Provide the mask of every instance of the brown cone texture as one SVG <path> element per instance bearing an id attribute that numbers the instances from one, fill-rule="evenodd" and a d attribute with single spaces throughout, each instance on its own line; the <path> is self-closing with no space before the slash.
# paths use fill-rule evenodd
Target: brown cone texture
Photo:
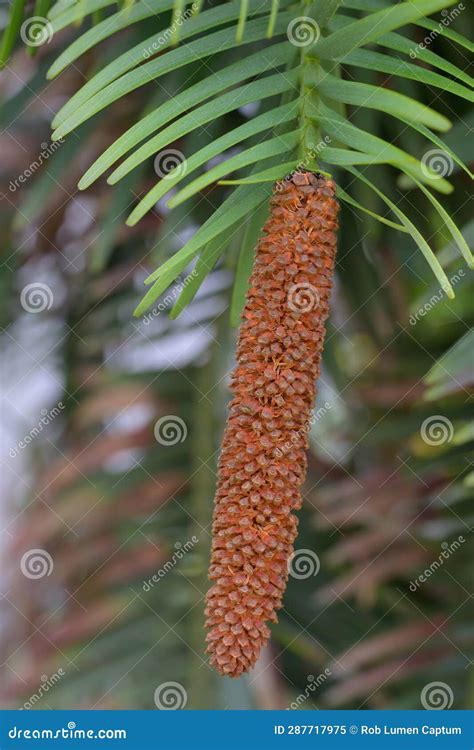
<path id="1" fill-rule="evenodd" d="M 301 506 L 300 488 L 305 478 L 307 438 L 323 346 L 335 258 L 338 207 L 334 182 L 304 170 L 276 184 L 271 201 L 271 212 L 259 241 L 241 326 L 237 354 L 238 363 L 230 382 L 233 394 L 220 457 L 214 515 L 212 553 L 209 577 L 214 583 L 207 595 L 207 638 L 210 661 L 220 673 L 236 678 L 252 667 L 270 634 L 267 621 L 276 621 L 288 577 L 288 567 L 297 531 L 297 517 L 291 512 Z"/>

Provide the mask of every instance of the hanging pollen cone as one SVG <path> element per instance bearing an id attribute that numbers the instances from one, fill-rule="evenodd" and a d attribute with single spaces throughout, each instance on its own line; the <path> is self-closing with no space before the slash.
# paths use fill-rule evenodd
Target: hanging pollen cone
<path id="1" fill-rule="evenodd" d="M 214 582 L 207 595 L 207 640 L 211 663 L 221 674 L 237 677 L 252 667 L 270 634 L 267 622 L 277 621 L 276 611 L 281 607 L 297 528 L 297 519 L 293 512 L 301 506 L 301 486 L 305 478 L 307 438 L 320 368 L 335 260 L 338 207 L 334 182 L 310 171 L 296 171 L 286 179 L 276 182 L 270 204 L 270 214 L 259 241 L 241 326 L 237 352 L 237 365 L 232 377 L 231 388 L 234 395 L 223 439 L 214 512 L 212 553 L 209 578 Z"/>

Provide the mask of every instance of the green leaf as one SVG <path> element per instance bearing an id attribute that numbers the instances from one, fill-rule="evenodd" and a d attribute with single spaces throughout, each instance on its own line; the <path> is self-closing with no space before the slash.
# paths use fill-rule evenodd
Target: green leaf
<path id="1" fill-rule="evenodd" d="M 145 284 L 154 283 L 134 312 L 135 316 L 140 316 L 162 293 L 166 289 L 176 276 L 205 245 L 228 227 L 241 219 L 257 204 L 263 201 L 269 193 L 271 188 L 260 186 L 239 186 L 200 228 L 188 243 L 174 256 L 167 261 L 146 279 Z"/>
<path id="2" fill-rule="evenodd" d="M 254 184 L 272 182 L 282 179 L 293 171 L 298 165 L 298 159 L 293 159 L 295 160 L 274 166 L 262 171 L 254 173 L 245 178 L 233 180 L 220 180 L 219 184 L 225 185 Z"/>
<path id="3" fill-rule="evenodd" d="M 76 3 L 75 0 L 57 0 L 52 6 L 50 10 L 48 15 L 50 19 L 52 19 L 61 14 L 65 12 L 71 8 L 71 6 L 76 7 Z M 111 4 L 117 0 L 107 0 Z M 90 0 L 83 0 L 84 4 Z"/>
<path id="4" fill-rule="evenodd" d="M 270 193 L 272 189 L 267 186 L 242 186 L 233 191 L 198 230 L 195 234 L 178 253 L 148 276 L 145 281 L 146 286 L 161 277 L 168 266 L 172 267 L 179 254 L 197 247 L 197 251 L 191 254 L 190 258 L 194 256 L 200 248 L 243 216 L 250 210 L 252 201 L 262 202 Z"/>
<path id="5" fill-rule="evenodd" d="M 464 36 L 449 28 L 449 24 L 460 14 L 459 5 L 439 21 L 432 21 L 431 18 L 421 18 L 416 21 L 416 26 L 420 26 L 431 31 L 436 31 L 442 34 L 445 39 L 449 39 L 472 52 L 474 47 L 471 41 Z M 355 10 L 368 11 L 370 12 L 390 7 L 390 3 L 383 0 L 343 0 L 343 6 Z"/>
<path id="6" fill-rule="evenodd" d="M 421 18 L 416 21 L 416 26 L 442 34 L 444 38 L 450 40 L 472 52 L 474 48 L 474 44 L 469 39 L 453 30 L 449 26 L 461 12 L 459 5 L 438 21 L 432 21 L 431 18 Z M 352 8 L 353 10 L 372 11 L 381 10 L 389 7 L 390 3 L 383 0 L 343 0 L 343 5 L 347 8 Z"/>
<path id="7" fill-rule="evenodd" d="M 373 154 L 386 157 L 388 162 L 406 170 L 417 177 L 420 181 L 432 184 L 433 178 L 437 178 L 436 186 L 439 191 L 445 193 L 451 192 L 452 188 L 449 182 L 424 166 L 413 156 L 382 139 L 357 127 L 330 108 L 319 102 L 315 115 L 330 137 L 347 145 L 354 149 Z M 324 159 L 324 149 L 321 153 Z"/>
<path id="8" fill-rule="evenodd" d="M 378 39 L 378 44 L 392 50 L 404 53 L 415 59 L 428 65 L 443 71 L 462 81 L 468 86 L 472 86 L 474 80 L 466 72 L 444 58 L 428 49 L 424 48 L 417 48 L 413 41 L 397 33 L 390 33 Z"/>
<path id="9" fill-rule="evenodd" d="M 338 185 L 336 189 L 336 194 L 339 199 L 367 214 L 378 221 L 398 231 L 407 233 L 408 229 L 404 226 L 396 223 L 377 213 L 372 211 L 364 206 L 351 196 Z"/>
<path id="10" fill-rule="evenodd" d="M 84 33 L 62 52 L 50 68 L 47 75 L 48 79 L 54 78 L 86 52 L 115 33 L 155 14 L 147 3 L 139 2 L 130 10 L 121 9 Z M 164 48 L 171 46 L 171 33 L 169 29 L 164 29 L 136 45 L 110 63 L 81 88 L 83 100 L 87 99 L 89 91 L 96 92 L 126 71 L 144 62 L 155 44 L 159 44 Z M 157 0 L 159 4 L 157 10 L 164 11 L 172 7 L 173 0 Z M 61 17 L 53 22 L 53 28 L 61 26 Z M 162 45 L 157 41 L 161 38 L 165 39 Z M 53 122 L 54 127 L 58 119 L 58 115 Z M 61 121 L 64 116 L 61 110 Z M 163 36 L 167 31 L 166 40 Z M 68 109 L 69 102 L 64 109 Z"/>
<path id="11" fill-rule="evenodd" d="M 35 0 L 32 16 L 34 18 L 46 19 L 47 17 L 50 4 L 51 0 Z M 28 46 L 27 51 L 30 57 L 35 57 L 37 54 L 40 46 Z"/>
<path id="12" fill-rule="evenodd" d="M 398 51 L 430 66 L 441 70 L 464 82 L 468 86 L 472 87 L 473 83 L 472 77 L 464 71 L 437 54 L 426 48 L 417 46 L 412 40 L 394 32 L 390 32 L 381 36 L 376 40 L 378 45 L 385 47 L 393 51 Z M 336 31 L 349 28 L 353 24 L 354 20 L 350 17 L 339 14 L 330 22 L 330 28 Z M 353 54 L 351 49 L 348 54 Z"/>
<path id="13" fill-rule="evenodd" d="M 112 5 L 116 5 L 116 0 L 82 0 L 78 2 L 71 3 L 64 7 L 64 4 L 56 3 L 50 10 L 48 14 L 48 19 L 50 20 L 54 34 L 71 25 L 77 26 L 86 17 Z M 109 20 L 113 17 L 109 15 Z"/>
<path id="14" fill-rule="evenodd" d="M 342 0 L 342 7 L 367 12 L 374 12 L 389 7 L 390 3 L 385 0 Z"/>
<path id="15" fill-rule="evenodd" d="M 474 423 L 465 421 L 460 423 L 459 422 L 455 424 L 455 433 L 453 437 L 452 444 L 455 446 L 464 445 L 470 442 L 474 441 Z"/>
<path id="16" fill-rule="evenodd" d="M 256 145 L 222 162 L 189 183 L 168 201 L 168 207 L 173 208 L 179 205 L 198 192 L 224 175 L 273 156 L 288 152 L 295 148 L 298 142 L 300 133 L 299 129 Z"/>
<path id="17" fill-rule="evenodd" d="M 385 163 L 392 163 L 390 159 L 383 155 L 370 154 L 344 149 L 326 147 L 321 152 L 321 158 L 325 163 L 333 165 L 341 166 L 358 164 L 361 165 L 380 164 Z"/>
<path id="18" fill-rule="evenodd" d="M 443 150 L 450 154 L 457 163 L 461 162 L 470 163 L 472 160 L 472 147 L 470 135 L 474 127 L 474 107 L 471 110 L 463 114 L 461 118 L 456 121 L 450 131 L 443 139 Z M 453 152 L 449 149 L 455 149 L 457 156 L 453 155 Z M 468 172 L 469 173 L 472 179 L 472 173 Z"/>
<path id="19" fill-rule="evenodd" d="M 471 51 L 473 50 L 474 46 L 470 40 L 448 27 L 445 23 L 450 24 L 461 11 L 457 12 L 458 6 L 451 11 L 450 16 L 444 17 L 441 21 L 437 22 L 427 18 L 419 19 L 415 25 L 432 30 L 441 31 L 444 37 L 453 41 Z M 372 12 L 378 10 L 389 7 L 390 3 L 380 0 L 343 0 L 343 6 L 352 9 Z"/>
<path id="20" fill-rule="evenodd" d="M 469 176 L 472 180 L 473 175 L 469 169 L 464 163 L 462 159 L 448 146 L 446 142 L 441 139 L 435 134 L 423 125 L 405 122 L 412 127 L 429 140 L 439 147 L 439 149 L 450 156 L 456 164 L 458 164 Z M 440 192 L 449 192 L 451 191 L 442 189 Z M 425 168 L 425 174 L 426 172 L 426 166 Z"/>
<path id="21" fill-rule="evenodd" d="M 455 295 L 451 284 L 444 270 L 426 241 L 419 231 L 406 215 L 386 196 L 370 181 L 357 170 L 351 167 L 347 167 L 347 170 L 374 190 L 379 197 L 387 204 L 400 221 L 407 229 L 421 251 L 433 271 L 441 286 L 442 290 L 446 293 L 449 298 L 453 299 Z"/>
<path id="22" fill-rule="evenodd" d="M 439 113 L 409 97 L 390 90 L 368 84 L 341 80 L 327 73 L 317 84 L 318 91 L 335 101 L 379 110 L 407 120 L 426 125 L 437 130 L 446 131 L 451 125 L 450 121 Z"/>
<path id="23" fill-rule="evenodd" d="M 69 132 L 76 127 L 79 122 L 84 121 L 125 95 L 171 71 L 176 70 L 206 56 L 238 46 L 231 29 L 226 29 L 201 38 L 175 50 L 168 52 L 113 81 L 94 95 L 89 96 L 81 105 L 77 94 L 69 104 L 60 111 L 54 121 L 59 132 Z M 266 20 L 258 20 L 250 23 L 246 37 L 245 44 L 265 38 Z M 222 70 L 224 76 L 229 68 Z M 208 78 L 216 79 L 217 75 Z M 205 82 L 201 82 L 201 89 Z M 185 96 L 184 91 L 181 96 Z"/>
<path id="24" fill-rule="evenodd" d="M 180 28 L 184 13 L 185 6 L 186 4 L 185 0 L 174 0 L 173 7 L 172 22 L 170 27 L 171 31 L 171 42 L 174 46 L 177 44 L 180 38 Z"/>
<path id="25" fill-rule="evenodd" d="M 202 284 L 214 267 L 220 257 L 224 252 L 233 236 L 240 230 L 241 226 L 240 222 L 237 222 L 218 235 L 207 244 L 197 260 L 193 270 L 190 275 L 190 281 L 184 287 L 178 299 L 175 303 L 169 315 L 170 319 L 175 319 L 192 300 L 195 296 Z"/>
<path id="26" fill-rule="evenodd" d="M 237 28 L 236 31 L 236 40 L 240 43 L 244 37 L 245 25 L 247 20 L 248 10 L 248 0 L 240 0 L 240 10 Z"/>
<path id="27" fill-rule="evenodd" d="M 411 2 L 401 2 L 363 18 L 354 21 L 345 28 L 335 31 L 327 37 L 319 39 L 311 48 L 317 56 L 323 59 L 343 59 L 344 55 L 356 48 L 378 40 L 384 34 L 454 4 L 455 0 L 418 0 L 416 4 Z"/>
<path id="28" fill-rule="evenodd" d="M 58 58 L 48 71 L 48 78 L 53 78 L 87 51 L 116 32 L 140 20 L 156 16 L 157 11 L 169 9 L 173 4 L 173 0 L 153 0 L 156 4 L 152 6 L 146 0 L 138 3 L 130 10 L 123 10 L 105 19 L 102 23 L 86 32 L 69 46 Z M 143 63 L 147 57 L 165 49 L 172 45 L 172 33 L 169 27 L 152 35 L 129 50 L 104 68 L 83 89 L 87 88 L 95 93 L 113 80 L 132 68 Z M 183 22 L 180 32 L 181 39 L 200 34 L 205 31 L 237 19 L 239 15 L 239 2 L 231 2 L 206 11 Z M 249 0 L 249 15 L 260 15 L 268 8 L 270 0 Z"/>
<path id="29" fill-rule="evenodd" d="M 169 143 L 227 112 L 231 111 L 251 102 L 275 95 L 291 88 L 297 80 L 297 71 L 287 74 L 277 74 L 264 79 L 255 81 L 228 93 L 202 106 L 175 122 L 145 144 L 125 160 L 110 177 L 109 181 L 116 182 L 148 157 L 153 155 Z M 97 179 L 108 168 L 141 140 L 156 129 L 156 113 L 152 112 L 129 130 L 107 149 L 89 169 L 79 183 L 79 188 L 84 189 Z"/>
<path id="30" fill-rule="evenodd" d="M 471 471 L 464 477 L 463 482 L 464 486 L 469 489 L 474 488 L 474 471 Z"/>
<path id="31" fill-rule="evenodd" d="M 279 6 L 279 0 L 272 0 L 270 17 L 268 22 L 267 37 L 271 39 L 274 33 L 275 26 L 278 14 Z"/>
<path id="32" fill-rule="evenodd" d="M 129 217 L 130 223 L 134 224 L 171 189 L 193 171 L 197 168 L 234 145 L 258 133 L 294 119 L 297 115 L 298 107 L 298 102 L 291 102 L 257 116 L 207 145 L 186 159 L 186 169 L 179 165 L 173 169 L 144 196 Z"/>
<path id="33" fill-rule="evenodd" d="M 11 8 L 9 12 L 8 21 L 0 42 L 0 69 L 5 66 L 10 56 L 16 41 L 20 33 L 21 26 L 23 21 L 26 0 L 13 0 Z"/>
<path id="34" fill-rule="evenodd" d="M 471 329 L 445 353 L 441 359 L 431 368 L 425 378 L 425 383 L 430 386 L 424 396 L 424 400 L 437 400 L 472 383 L 473 379 L 472 354 L 474 350 L 474 331 Z"/>
<path id="35" fill-rule="evenodd" d="M 441 216 L 453 239 L 470 268 L 474 268 L 474 257 L 468 245 L 461 232 L 447 211 L 424 185 L 415 179 L 415 183 L 423 192 Z"/>
<path id="36" fill-rule="evenodd" d="M 450 40 L 472 52 L 474 51 L 474 43 L 469 39 L 453 30 L 444 24 L 443 21 L 450 22 L 449 18 L 444 18 L 439 23 L 429 18 L 418 21 L 417 25 L 432 31 L 439 32 L 445 38 Z M 454 8 L 452 12 L 453 13 L 458 8 Z"/>
<path id="37" fill-rule="evenodd" d="M 472 90 L 442 75 L 402 59 L 371 50 L 359 49 L 348 54 L 344 60 L 344 64 L 377 71 L 427 84 L 436 87 L 472 102 L 474 98 Z"/>
<path id="38" fill-rule="evenodd" d="M 268 199 L 265 199 L 253 212 L 247 221 L 238 260 L 232 294 L 230 313 L 230 324 L 235 327 L 239 325 L 241 316 L 245 303 L 246 296 L 248 289 L 248 284 L 252 269 L 254 260 L 257 241 L 269 212 Z"/>

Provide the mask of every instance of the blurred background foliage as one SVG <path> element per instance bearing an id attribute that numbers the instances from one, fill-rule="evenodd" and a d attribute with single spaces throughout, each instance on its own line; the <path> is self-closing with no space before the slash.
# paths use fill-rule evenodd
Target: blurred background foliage
<path id="1" fill-rule="evenodd" d="M 123 224 L 129 211 L 156 180 L 152 158 L 111 189 L 102 180 L 81 194 L 75 186 L 91 161 L 164 92 L 158 85 L 139 89 L 84 125 L 49 153 L 51 117 L 93 71 L 165 24 L 170 12 L 123 30 L 89 52 L 53 82 L 45 82 L 45 70 L 80 29 L 73 26 L 59 33 L 34 56 L 18 49 L 1 75 L 2 266 L 0 299 L 3 400 L 1 505 L 0 696 L 2 707 L 20 707 L 33 698 L 33 708 L 155 708 L 154 691 L 160 684 L 177 680 L 187 691 L 187 708 L 419 708 L 423 686 L 441 680 L 451 688 L 456 709 L 473 703 L 470 528 L 474 477 L 470 460 L 473 369 L 472 294 L 468 272 L 433 207 L 420 192 L 398 188 L 391 166 L 378 167 L 384 194 L 420 223 L 449 278 L 455 278 L 455 300 L 446 299 L 408 235 L 399 233 L 344 204 L 342 211 L 336 282 L 314 423 L 297 549 L 313 550 L 321 561 L 317 575 L 289 581 L 285 602 L 270 645 L 253 673 L 235 682 L 210 671 L 204 652 L 203 612 L 216 462 L 225 414 L 236 333 L 228 324 L 232 282 L 240 245 L 238 234 L 183 315 L 171 322 L 165 313 L 175 300 L 176 283 L 150 318 L 132 319 L 144 277 L 177 250 L 225 197 L 228 188 L 214 184 L 170 213 L 162 201 L 133 228 Z M 472 152 L 472 107 L 447 93 L 406 81 L 399 85 L 456 121 L 445 141 L 468 162 Z M 451 180 L 457 189 L 441 201 L 472 247 L 473 231 L 469 177 L 454 164 Z M 362 129 L 368 117 L 373 130 L 423 156 L 423 140 L 374 110 L 357 110 L 351 117 Z M 185 154 L 213 140 L 237 120 L 243 124 L 258 111 L 258 104 L 245 106 L 174 144 Z M 47 550 L 55 564 L 50 575 L 31 581 L 20 572 L 21 555 L 34 548 Z M 153 432 L 158 418 L 176 415 L 186 424 L 186 438 L 174 445 L 160 445 Z M 51 305 L 38 315 L 24 310 L 20 296 L 26 285 L 40 282 L 52 290 Z M 345 173 L 340 182 L 361 203 L 384 214 L 378 195 Z M 167 95 L 204 75 L 201 62 L 164 78 Z M 451 40 L 439 35 L 430 49 L 464 69 L 466 59 Z M 13 449 L 58 402 L 62 410 L 25 450 Z M 461 536 L 464 540 L 421 585 L 412 583 Z M 441 415 L 447 434 L 427 442 L 425 424 Z M 394 84 L 390 76 L 373 75 L 372 80 L 387 88 Z M 160 582 L 146 583 L 171 560 Z M 241 52 L 230 49 L 228 61 L 238 60 Z M 49 156 L 31 168 L 45 149 Z M 466 9 L 461 30 L 471 19 Z"/>

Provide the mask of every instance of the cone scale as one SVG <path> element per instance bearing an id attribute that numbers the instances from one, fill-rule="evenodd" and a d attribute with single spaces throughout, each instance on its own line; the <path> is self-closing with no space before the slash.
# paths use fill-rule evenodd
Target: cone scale
<path id="1" fill-rule="evenodd" d="M 268 622 L 276 622 L 288 576 L 288 568 L 297 532 L 297 519 L 293 512 L 301 507 L 301 486 L 305 480 L 307 439 L 316 392 L 335 261 L 338 206 L 334 182 L 308 171 L 296 171 L 286 179 L 276 183 L 270 203 L 270 214 L 259 240 L 241 325 L 237 350 L 237 365 L 232 375 L 231 388 L 234 396 L 224 434 L 219 464 L 213 523 L 213 538 L 209 577 L 213 583 L 206 598 L 207 640 L 211 663 L 221 674 L 236 677 L 252 668 L 270 635 Z"/>

